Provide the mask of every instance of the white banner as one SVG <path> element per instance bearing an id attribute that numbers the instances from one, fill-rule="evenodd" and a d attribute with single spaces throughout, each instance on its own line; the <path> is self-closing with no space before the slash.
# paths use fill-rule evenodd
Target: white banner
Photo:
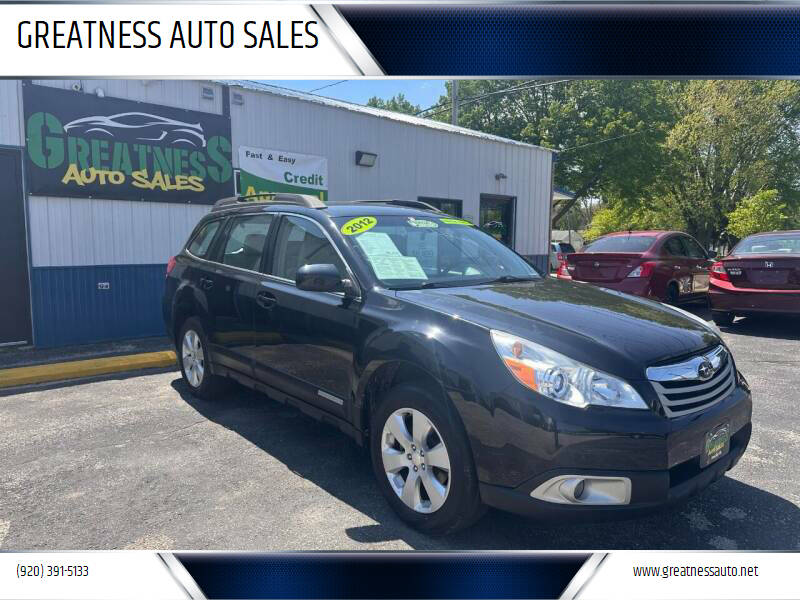
<path id="1" fill-rule="evenodd" d="M 168 4 L 103 4 L 100 11 L 97 4 L 0 4 L 0 76 L 133 77 L 261 78 L 276 76 L 353 76 L 381 73 L 375 65 L 361 65 L 359 56 L 351 56 L 347 43 L 359 51 L 359 46 L 349 42 L 350 27 L 331 17 L 328 24 L 311 5 L 282 3 L 238 4 L 231 2 L 214 4 L 192 3 Z"/>
<path id="2" fill-rule="evenodd" d="M 241 146 L 239 150 L 239 165 L 241 172 L 241 193 L 245 194 L 265 192 L 265 191 L 278 192 L 312 193 L 328 191 L 328 166 L 326 157 L 299 153 L 282 150 Z"/>

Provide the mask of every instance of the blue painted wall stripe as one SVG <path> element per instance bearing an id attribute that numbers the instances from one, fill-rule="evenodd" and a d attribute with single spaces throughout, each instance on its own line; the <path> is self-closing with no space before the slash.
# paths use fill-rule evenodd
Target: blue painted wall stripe
<path id="1" fill-rule="evenodd" d="M 165 335 L 161 309 L 166 266 L 162 264 L 144 265 L 117 265 L 54 267 L 33 267 L 32 272 L 32 287 L 35 346 L 47 347 Z M 109 290 L 98 289 L 98 283 L 109 283 Z"/>

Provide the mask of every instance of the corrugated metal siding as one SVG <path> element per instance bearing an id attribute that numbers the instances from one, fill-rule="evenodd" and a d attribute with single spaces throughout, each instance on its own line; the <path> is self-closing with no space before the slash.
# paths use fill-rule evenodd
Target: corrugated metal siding
<path id="1" fill-rule="evenodd" d="M 165 335 L 165 330 L 161 310 L 166 264 L 148 265 L 63 267 L 41 267 L 32 269 L 34 333 L 34 343 L 41 347 L 47 347 L 121 339 Z M 109 290 L 98 290 L 98 282 L 109 282 Z"/>
<path id="2" fill-rule="evenodd" d="M 97 88 L 101 88 L 107 96 L 151 103 L 218 114 L 222 114 L 222 102 L 223 86 L 212 82 L 204 82 L 192 80 L 140 80 L 118 79 L 44 79 L 34 80 L 34 84 L 63 89 L 73 89 L 73 84 L 79 84 L 86 93 L 94 93 Z M 204 99 L 201 95 L 201 87 L 211 87 L 215 89 L 214 99 Z"/>
<path id="3" fill-rule="evenodd" d="M 524 255 L 548 254 L 550 183 L 552 154 L 546 150 L 412 125 L 342 108 L 274 94 L 236 88 L 244 97 L 244 105 L 231 104 L 233 147 L 242 145 L 257 146 L 327 156 L 330 200 L 431 196 L 463 200 L 464 215 L 477 220 L 480 194 L 485 193 L 517 197 L 517 214 L 516 249 Z M 355 166 L 355 150 L 374 151 L 379 155 L 375 167 L 369 168 Z M 502 172 L 508 179 L 496 180 L 495 175 Z M 234 151 L 234 164 L 238 165 L 238 156 Z"/>
<path id="4" fill-rule="evenodd" d="M 21 111 L 21 88 L 19 80 L 0 80 L 0 145 L 21 146 L 22 142 Z"/>
<path id="5" fill-rule="evenodd" d="M 40 197 L 30 196 L 29 201 L 29 218 L 31 237 L 31 260 L 34 267 L 62 266 L 162 264 L 179 251 L 197 222 L 210 210 L 210 206 L 198 205 L 93 199 Z"/>

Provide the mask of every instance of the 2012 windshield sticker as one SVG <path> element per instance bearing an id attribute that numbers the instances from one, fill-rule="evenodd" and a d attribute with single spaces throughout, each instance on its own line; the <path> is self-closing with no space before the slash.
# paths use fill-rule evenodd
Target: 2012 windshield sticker
<path id="1" fill-rule="evenodd" d="M 351 219 L 339 228 L 344 235 L 356 235 L 369 230 L 377 224 L 377 219 L 374 217 L 364 216 Z"/>

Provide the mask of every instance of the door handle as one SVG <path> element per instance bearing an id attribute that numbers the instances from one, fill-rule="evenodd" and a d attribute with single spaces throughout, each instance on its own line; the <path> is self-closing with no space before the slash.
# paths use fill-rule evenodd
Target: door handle
<path id="1" fill-rule="evenodd" d="M 272 308 L 277 302 L 277 298 L 269 292 L 262 291 L 257 293 L 256 298 L 256 303 L 263 308 L 268 309 Z"/>
<path id="2" fill-rule="evenodd" d="M 214 283 L 212 279 L 204 277 L 203 277 L 199 279 L 201 287 L 201 288 L 205 290 L 210 290 L 213 286 Z"/>

